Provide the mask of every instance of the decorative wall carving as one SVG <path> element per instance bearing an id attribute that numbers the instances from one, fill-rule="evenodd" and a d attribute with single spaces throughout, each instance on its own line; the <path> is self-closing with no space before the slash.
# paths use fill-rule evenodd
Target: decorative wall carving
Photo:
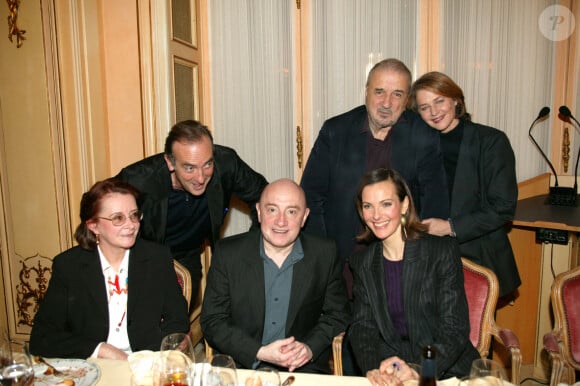
<path id="1" fill-rule="evenodd" d="M 21 48 L 23 41 L 25 39 L 24 35 L 26 31 L 19 29 L 17 25 L 18 11 L 20 3 L 20 0 L 7 0 L 9 11 L 8 22 L 9 32 L 8 37 L 11 42 L 13 42 L 13 36 L 16 36 L 16 44 L 17 48 Z"/>
<path id="2" fill-rule="evenodd" d="M 19 281 L 16 285 L 17 321 L 18 326 L 23 325 L 32 327 L 34 317 L 38 309 L 40 303 L 44 298 L 52 272 L 52 263 L 51 259 L 37 254 L 20 261 L 22 266 L 19 272 Z"/>

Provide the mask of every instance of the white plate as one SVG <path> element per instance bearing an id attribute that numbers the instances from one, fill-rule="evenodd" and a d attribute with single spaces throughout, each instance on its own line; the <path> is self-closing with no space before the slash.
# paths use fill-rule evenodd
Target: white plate
<path id="1" fill-rule="evenodd" d="M 47 375 L 43 373 L 47 370 L 47 366 L 43 364 L 35 364 L 34 367 L 35 376 L 34 383 L 35 386 L 47 386 L 61 382 L 65 379 L 70 379 L 74 380 L 76 386 L 93 386 L 100 377 L 100 369 L 94 364 L 81 359 L 47 359 L 47 362 L 54 366 L 58 370 L 64 373 L 63 375 Z"/>

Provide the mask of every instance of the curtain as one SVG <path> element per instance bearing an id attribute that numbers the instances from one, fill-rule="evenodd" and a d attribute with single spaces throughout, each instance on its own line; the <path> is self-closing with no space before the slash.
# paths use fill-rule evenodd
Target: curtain
<path id="1" fill-rule="evenodd" d="M 269 181 L 284 177 L 292 178 L 294 174 L 294 109 L 292 23 L 294 1 L 248 0 L 210 0 L 209 4 L 210 22 L 211 104 L 214 139 L 216 143 L 234 148 L 246 163 L 266 177 Z M 237 205 L 230 213 L 226 234 L 235 234 L 248 229 L 250 224 L 248 215 L 239 213 L 245 205 Z"/>
<path id="2" fill-rule="evenodd" d="M 417 23 L 418 7 L 417 0 L 311 0 L 311 49 L 310 54 L 312 71 L 311 139 L 313 143 L 324 120 L 349 110 L 364 103 L 366 78 L 371 67 L 380 60 L 393 57 L 402 60 L 415 74 L 417 46 Z"/>
<path id="3" fill-rule="evenodd" d="M 516 165 L 518 181 L 526 180 L 550 170 L 528 137 L 528 128 L 543 106 L 549 106 L 551 110 L 550 119 L 537 124 L 532 133 L 546 154 L 550 154 L 551 119 L 557 119 L 558 106 L 551 106 L 552 97 L 555 42 L 546 38 L 540 31 L 538 20 L 543 10 L 558 2 L 550 0 L 441 0 L 441 36 L 440 69 L 453 78 L 464 91 L 468 111 L 472 114 L 473 121 L 494 127 L 506 133 L 516 154 Z"/>

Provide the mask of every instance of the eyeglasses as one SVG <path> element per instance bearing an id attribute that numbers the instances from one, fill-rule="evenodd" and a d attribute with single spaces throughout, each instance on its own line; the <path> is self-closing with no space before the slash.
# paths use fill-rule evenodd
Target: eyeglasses
<path id="1" fill-rule="evenodd" d="M 120 226 L 126 223 L 127 217 L 125 214 L 121 213 L 116 213 L 109 217 L 97 217 L 97 218 L 111 221 L 112 225 L 116 226 Z M 143 216 L 143 212 L 139 210 L 137 210 L 130 213 L 129 214 L 128 218 L 129 218 L 131 222 L 136 223 L 140 222 L 141 219 L 142 221 Z"/>

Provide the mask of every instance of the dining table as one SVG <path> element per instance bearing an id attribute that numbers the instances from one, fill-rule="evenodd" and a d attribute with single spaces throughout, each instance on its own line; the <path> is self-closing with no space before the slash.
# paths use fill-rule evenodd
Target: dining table
<path id="1" fill-rule="evenodd" d="M 302 373 L 296 372 L 291 373 L 285 372 L 280 372 L 279 374 L 282 381 L 291 376 L 295 376 L 295 381 L 291 384 L 294 386 L 318 386 L 322 385 L 343 386 L 369 386 L 370 382 L 364 377 L 327 375 L 323 374 Z M 107 359 L 93 358 L 88 360 L 98 366 L 100 370 L 100 376 L 95 385 L 98 386 L 130 386 L 131 382 L 131 370 L 128 362 L 124 361 Z M 243 384 L 244 380 L 252 373 L 252 370 L 238 369 L 237 371 L 239 383 Z M 437 382 L 438 386 L 454 386 L 458 384 L 457 378 L 452 378 Z M 417 385 L 417 381 L 405 382 L 405 386 L 413 386 Z"/>

